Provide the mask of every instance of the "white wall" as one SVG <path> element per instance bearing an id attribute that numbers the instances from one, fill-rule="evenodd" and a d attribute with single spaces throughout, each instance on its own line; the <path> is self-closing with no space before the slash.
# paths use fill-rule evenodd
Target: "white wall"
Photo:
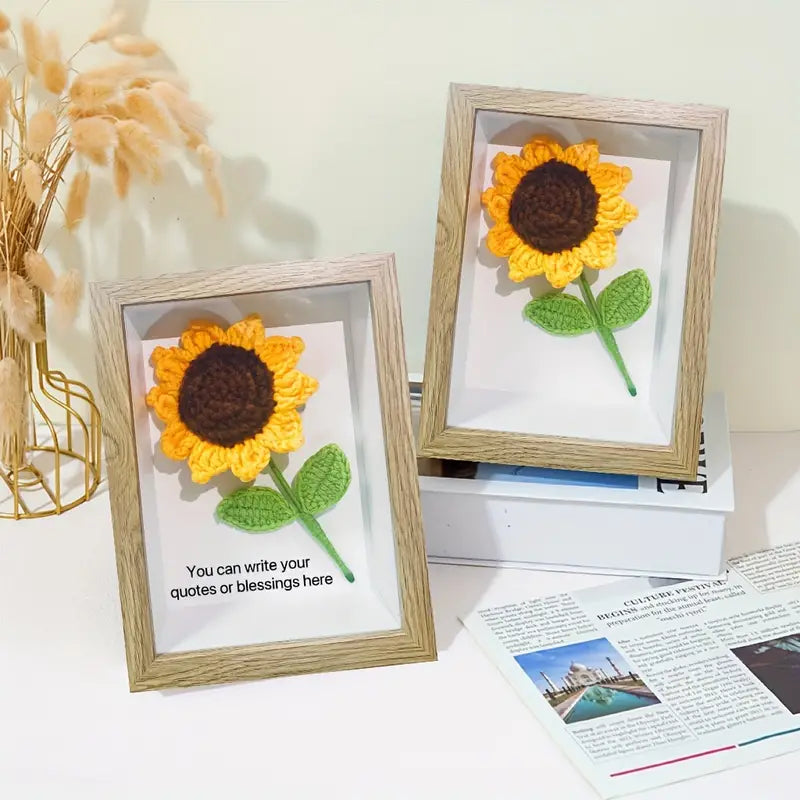
<path id="1" fill-rule="evenodd" d="M 800 213 L 798 135 L 800 128 L 800 64 L 795 41 L 800 6 L 787 0 L 616 0 L 612 4 L 586 0 L 374 0 L 142 0 L 131 3 L 142 17 L 144 31 L 159 41 L 216 117 L 211 139 L 223 154 L 232 212 L 226 223 L 215 222 L 195 174 L 170 169 L 166 185 L 134 194 L 133 203 L 118 211 L 108 185 L 95 184 L 92 223 L 75 241 L 56 233 L 51 249 L 64 259 L 83 262 L 90 280 L 209 268 L 227 264 L 383 250 L 397 252 L 410 369 L 422 370 L 447 83 L 468 82 L 724 105 L 731 109 L 710 359 L 710 387 L 726 390 L 733 426 L 739 429 L 800 428 Z M 41 18 L 76 46 L 103 16 L 109 0 L 51 0 Z M 53 362 L 93 379 L 86 311 L 77 331 L 58 337 Z M 14 17 L 37 2 L 2 3 Z"/>

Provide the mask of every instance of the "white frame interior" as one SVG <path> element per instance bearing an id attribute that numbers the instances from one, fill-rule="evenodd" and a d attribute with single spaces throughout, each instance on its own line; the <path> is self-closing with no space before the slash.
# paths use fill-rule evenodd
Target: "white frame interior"
<path id="1" fill-rule="evenodd" d="M 701 133 L 696 130 L 482 110 L 476 113 L 472 154 L 472 162 L 453 351 L 452 376 L 447 417 L 447 426 L 606 441 L 659 445 L 670 445 L 675 411 L 696 175 Z M 648 313 L 655 315 L 650 379 L 632 399 L 598 338 L 592 333 L 588 358 L 607 361 L 606 379 L 619 386 L 618 401 L 593 402 L 592 386 L 573 394 L 569 403 L 548 399 L 545 384 L 532 391 L 510 391 L 469 385 L 466 374 L 471 335 L 479 335 L 492 321 L 473 319 L 473 278 L 476 270 L 489 270 L 497 261 L 485 248 L 486 219 L 479 196 L 487 185 L 488 161 L 496 144 L 513 153 L 535 134 L 548 134 L 568 145 L 592 137 L 600 143 L 601 159 L 643 158 L 669 162 L 670 168 L 661 260 L 651 278 L 656 301 Z M 543 355 L 550 344 L 555 370 L 563 363 L 564 341 L 538 330 L 519 314 L 520 337 L 535 337 Z M 624 271 L 614 266 L 599 273 L 595 293 Z M 637 326 L 616 333 L 624 357 L 626 343 L 635 345 Z M 529 297 L 510 305 L 508 314 L 517 314 Z M 526 295 L 525 284 L 510 284 L 519 295 Z M 570 340 L 570 359 L 582 351 Z M 509 361 L 511 371 L 521 367 Z"/>
<path id="2" fill-rule="evenodd" d="M 387 474 L 386 449 L 377 376 L 370 292 L 368 282 L 269 291 L 211 298 L 125 305 L 123 316 L 134 422 L 142 511 L 142 519 L 155 639 L 157 652 L 181 652 L 216 647 L 372 633 L 402 629 L 402 614 L 395 553 L 395 537 Z M 368 575 L 358 575 L 350 593 L 325 600 L 315 616 L 266 624 L 258 633 L 244 636 L 235 630 L 238 606 L 188 605 L 181 611 L 180 636 L 173 633 L 174 625 L 167 625 L 163 592 L 159 592 L 158 553 L 154 531 L 158 529 L 154 497 L 153 451 L 148 430 L 151 412 L 144 403 L 146 367 L 141 356 L 143 340 L 178 336 L 192 319 L 218 317 L 230 324 L 253 312 L 260 314 L 268 330 L 293 325 L 340 322 L 343 331 L 356 445 L 356 467 L 359 473 Z M 269 595 L 261 595 L 264 602 L 268 604 Z"/>

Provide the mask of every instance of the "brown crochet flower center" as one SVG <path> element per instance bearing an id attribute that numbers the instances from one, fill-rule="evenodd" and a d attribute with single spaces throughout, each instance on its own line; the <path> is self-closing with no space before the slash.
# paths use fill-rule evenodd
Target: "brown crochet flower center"
<path id="1" fill-rule="evenodd" d="M 273 374 L 253 351 L 233 345 L 216 343 L 192 360 L 184 375 L 179 392 L 179 415 L 184 424 L 202 440 L 224 447 L 232 447 L 252 437 L 261 431 L 275 409 Z"/>
<path id="2" fill-rule="evenodd" d="M 595 228 L 599 197 L 591 180 L 585 172 L 569 164 L 553 159 L 529 171 L 522 179 L 512 195 L 509 213 L 509 220 L 516 233 L 529 245 L 546 254 L 552 254 L 571 249 L 581 244 Z"/>

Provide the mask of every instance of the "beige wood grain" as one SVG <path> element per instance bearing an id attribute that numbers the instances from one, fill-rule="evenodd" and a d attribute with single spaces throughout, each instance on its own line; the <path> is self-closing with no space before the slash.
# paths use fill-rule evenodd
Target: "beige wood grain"
<path id="1" fill-rule="evenodd" d="M 109 483 L 129 682 L 132 691 L 221 683 L 303 673 L 351 669 L 436 659 L 436 650 L 429 594 L 400 309 L 393 256 L 369 255 L 336 260 L 282 263 L 234 268 L 205 273 L 178 274 L 131 281 L 98 283 L 91 286 L 92 317 L 108 465 Z M 402 629 L 367 635 L 165 654 L 155 653 L 151 606 L 146 566 L 131 395 L 122 316 L 125 304 L 227 296 L 254 292 L 361 282 L 369 283 L 378 377 L 386 449 L 386 464 L 393 518 L 398 581 L 402 608 Z"/>
<path id="2" fill-rule="evenodd" d="M 716 107 L 594 97 L 586 95 L 467 85 L 452 85 L 449 93 L 442 165 L 442 171 L 419 434 L 420 455 L 445 459 L 458 459 L 682 478 L 695 477 L 699 445 L 717 233 L 724 159 L 727 110 Z M 700 131 L 699 149 L 676 405 L 670 445 L 659 447 L 630 442 L 600 442 L 591 440 L 452 427 L 447 422 L 457 307 L 466 222 L 475 119 L 478 110 L 485 110 L 689 129 Z"/>
<path id="3" fill-rule="evenodd" d="M 112 519 L 128 673 L 131 687 L 146 673 L 155 650 L 143 538 L 137 463 L 123 323 L 120 306 L 95 285 L 90 285 L 92 332 L 95 341 L 97 377 L 111 504 Z"/>

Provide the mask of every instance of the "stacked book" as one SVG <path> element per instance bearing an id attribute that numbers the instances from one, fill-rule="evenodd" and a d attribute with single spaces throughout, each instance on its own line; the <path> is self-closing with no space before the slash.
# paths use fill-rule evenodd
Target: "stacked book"
<path id="1" fill-rule="evenodd" d="M 716 394 L 706 397 L 697 474 L 693 480 L 680 481 L 631 475 L 606 474 L 495 464 L 419 459 L 421 497 L 430 562 L 483 565 L 684 578 L 716 577 L 724 571 L 724 537 L 726 517 L 734 510 L 734 496 L 729 434 L 724 396 Z M 412 410 L 416 421 L 422 389 L 421 383 L 411 381 Z"/>

